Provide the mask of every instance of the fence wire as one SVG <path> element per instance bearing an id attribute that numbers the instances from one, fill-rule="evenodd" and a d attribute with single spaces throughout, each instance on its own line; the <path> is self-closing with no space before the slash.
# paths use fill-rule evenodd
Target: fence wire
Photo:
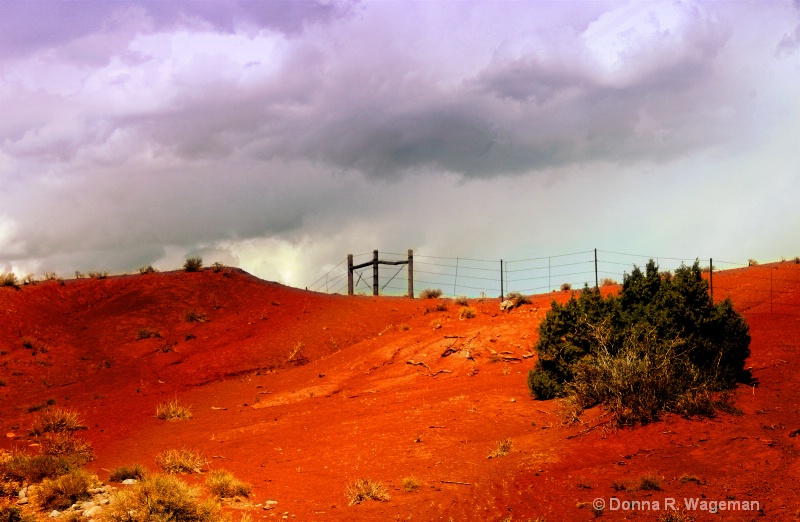
<path id="1" fill-rule="evenodd" d="M 621 283 L 636 265 L 642 269 L 651 258 L 662 272 L 673 272 L 682 265 L 690 266 L 699 259 L 616 252 L 602 250 L 577 252 L 517 260 L 492 260 L 424 255 L 415 253 L 413 257 L 413 285 L 416 294 L 427 288 L 441 289 L 443 296 L 496 297 L 513 292 L 525 294 L 541 294 L 568 288 L 575 289 Z M 713 281 L 713 295 L 716 300 L 724 299 L 729 293 L 737 292 L 736 308 L 757 312 L 800 314 L 800 305 L 787 302 L 787 296 L 800 290 L 800 267 L 793 267 L 800 259 L 775 265 L 751 267 L 736 277 L 721 278 Z M 379 265 L 378 289 L 380 294 L 400 296 L 407 294 L 408 265 L 391 266 Z M 347 266 L 346 258 L 335 265 L 329 265 L 321 275 L 308 289 L 333 294 L 347 294 Z M 373 265 L 354 270 L 354 293 L 368 295 L 373 293 Z M 706 274 L 723 270 L 731 273 L 752 263 L 713 260 L 713 267 L 709 267 L 710 259 L 700 259 L 700 264 Z M 380 251 L 379 258 L 384 261 L 405 261 L 407 254 Z M 371 261 L 373 252 L 354 255 L 355 265 Z"/>

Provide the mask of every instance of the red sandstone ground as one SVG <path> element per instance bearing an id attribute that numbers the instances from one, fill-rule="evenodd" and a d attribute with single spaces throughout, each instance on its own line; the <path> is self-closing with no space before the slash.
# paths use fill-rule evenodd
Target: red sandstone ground
<path id="1" fill-rule="evenodd" d="M 567 300 L 569 292 L 540 296 L 509 314 L 499 314 L 498 300 L 469 300 L 478 317 L 459 320 L 459 306 L 449 300 L 447 312 L 425 311 L 438 301 L 387 297 L 328 296 L 261 281 L 238 270 L 164 273 L 38 283 L 17 289 L 0 288 L 0 422 L 4 449 L 25 448 L 34 441 L 26 435 L 35 415 L 28 407 L 48 401 L 79 411 L 90 429 L 81 433 L 93 443 L 98 457 L 88 466 L 104 480 L 112 467 L 139 462 L 155 471 L 154 456 L 164 449 L 187 446 L 205 453 L 211 468 L 225 468 L 254 485 L 254 497 L 242 505 L 255 519 L 334 520 L 524 520 L 540 517 L 549 521 L 594 520 L 593 498 L 657 501 L 673 498 L 681 508 L 685 499 L 757 501 L 762 511 L 688 512 L 697 520 L 792 520 L 798 518 L 800 479 L 797 438 L 789 435 L 799 427 L 800 265 L 788 262 L 714 274 L 715 299 L 729 295 L 751 325 L 753 385 L 739 386 L 736 402 L 743 415 L 690 420 L 671 415 L 649 426 L 613 431 L 594 428 L 599 411 L 588 412 L 584 425 L 561 428 L 557 402 L 533 402 L 525 384 L 539 325 L 552 299 Z M 344 494 L 347 484 L 364 476 L 388 486 L 391 500 L 349 506 Z M 156 405 L 176 397 L 193 408 L 193 420 L 169 423 L 155 418 Z M 606 509 L 601 520 L 658 520 L 665 511 Z M 498 440 L 509 437 L 514 449 L 506 457 L 486 458 Z M 636 490 L 642 476 L 657 476 L 663 491 Z M 404 492 L 400 482 L 413 475 L 422 483 L 418 492 Z M 190 308 L 205 313 L 208 321 L 187 323 L 183 313 Z M 156 328 L 163 338 L 136 340 L 140 327 Z M 278 501 L 277 510 L 266 512 L 254 506 L 269 499 Z M 23 346 L 23 339 L 32 340 L 37 352 Z"/>

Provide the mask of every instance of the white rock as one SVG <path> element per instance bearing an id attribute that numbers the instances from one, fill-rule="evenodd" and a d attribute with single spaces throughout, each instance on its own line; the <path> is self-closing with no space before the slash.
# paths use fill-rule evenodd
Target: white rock
<path id="1" fill-rule="evenodd" d="M 122 484 L 127 485 L 132 485 L 137 483 L 138 481 L 137 479 L 130 478 L 128 479 L 124 479 L 126 480 L 122 481 Z"/>
<path id="2" fill-rule="evenodd" d="M 95 517 L 96 516 L 102 512 L 102 508 L 99 506 L 94 506 L 83 513 L 84 517 L 91 518 Z"/>
<path id="3" fill-rule="evenodd" d="M 86 501 L 81 504 L 80 509 L 85 511 L 95 507 L 95 503 L 90 501 Z"/>
<path id="4" fill-rule="evenodd" d="M 53 510 L 49 515 L 50 518 L 57 518 L 59 517 L 61 513 L 57 510 Z"/>
<path id="5" fill-rule="evenodd" d="M 27 487 L 23 487 L 18 493 L 18 498 L 21 499 L 26 498 L 27 496 Z"/>

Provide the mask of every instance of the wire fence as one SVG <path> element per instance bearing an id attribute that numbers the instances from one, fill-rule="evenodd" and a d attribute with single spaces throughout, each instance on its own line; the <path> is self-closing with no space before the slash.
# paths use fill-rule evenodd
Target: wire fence
<path id="1" fill-rule="evenodd" d="M 413 286 L 417 293 L 426 288 L 439 288 L 444 296 L 495 297 L 513 292 L 525 294 L 541 294 L 561 289 L 619 283 L 637 266 L 644 267 L 650 259 L 654 260 L 661 271 L 673 272 L 682 265 L 691 265 L 698 259 L 636 254 L 592 249 L 584 251 L 527 259 L 495 260 L 455 257 L 430 256 L 413 253 Z M 774 265 L 752 267 L 737 277 L 713 280 L 713 292 L 715 299 L 721 299 L 736 291 L 738 308 L 776 313 L 783 313 L 792 310 L 800 315 L 798 306 L 786 302 L 785 296 L 800 289 L 800 259 Z M 407 295 L 408 265 L 379 267 L 378 289 L 381 295 Z M 314 291 L 347 294 L 347 267 L 346 259 L 334 266 L 325 267 L 326 273 L 307 288 Z M 371 295 L 373 291 L 373 267 L 370 265 L 353 271 L 354 293 Z M 709 267 L 710 259 L 699 259 L 702 268 L 709 272 L 729 271 L 748 267 L 750 263 L 713 260 L 713 268 Z M 408 254 L 380 252 L 380 259 L 386 261 L 402 261 L 407 259 Z M 371 261 L 373 252 L 354 255 L 354 265 Z"/>

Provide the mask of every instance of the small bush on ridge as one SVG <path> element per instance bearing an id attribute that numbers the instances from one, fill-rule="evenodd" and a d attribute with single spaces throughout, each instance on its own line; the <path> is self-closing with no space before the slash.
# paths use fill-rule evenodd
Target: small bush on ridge
<path id="1" fill-rule="evenodd" d="M 430 299 L 437 298 L 441 297 L 443 293 L 441 289 L 426 288 L 420 292 L 419 297 L 423 299 Z"/>
<path id="2" fill-rule="evenodd" d="M 200 271 L 203 265 L 202 258 L 198 257 L 188 257 L 183 265 L 183 269 L 187 272 L 195 272 Z"/>

